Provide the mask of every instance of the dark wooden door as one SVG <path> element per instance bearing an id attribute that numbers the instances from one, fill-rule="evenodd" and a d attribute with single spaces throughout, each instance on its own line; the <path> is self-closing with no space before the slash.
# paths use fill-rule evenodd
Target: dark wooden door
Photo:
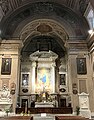
<path id="1" fill-rule="evenodd" d="M 21 107 L 27 107 L 28 109 L 28 99 L 22 99 L 22 103 Z"/>
<path id="2" fill-rule="evenodd" d="M 60 99 L 60 107 L 66 107 L 66 99 Z"/>

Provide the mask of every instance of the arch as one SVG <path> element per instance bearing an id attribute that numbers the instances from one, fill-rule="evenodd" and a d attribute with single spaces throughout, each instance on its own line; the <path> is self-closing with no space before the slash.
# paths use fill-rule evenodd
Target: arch
<path id="1" fill-rule="evenodd" d="M 64 42 L 68 39 L 69 35 L 67 33 L 64 29 L 63 26 L 56 22 L 57 21 L 46 19 L 40 19 L 36 20 L 32 22 L 27 24 L 21 31 L 20 35 L 20 39 L 24 40 L 23 41 L 24 43 L 26 39 L 27 39 L 31 36 L 45 35 L 49 36 L 47 35 L 51 36 L 55 35 L 61 38 L 63 41 Z M 51 28 L 51 31 L 48 31 L 44 33 L 41 33 L 44 31 L 38 31 L 38 27 L 41 25 L 44 24 L 42 27 L 44 27 L 44 25 L 49 25 L 47 26 Z M 46 27 L 45 29 L 47 29 Z"/>
<path id="2" fill-rule="evenodd" d="M 32 44 L 29 42 L 32 42 L 31 37 L 32 39 L 37 37 L 46 36 L 46 37 L 48 36 L 50 40 L 50 37 L 53 38 L 60 47 L 59 50 L 62 51 L 62 55 L 61 55 L 61 51 L 59 54 L 61 56 L 65 56 L 64 55 L 66 50 L 65 44 L 66 46 L 66 41 L 68 40 L 69 36 L 64 29 L 62 25 L 57 22 L 53 20 L 45 19 L 39 19 L 37 20 L 36 20 L 27 24 L 26 25 L 19 34 L 20 34 L 20 38 L 23 42 L 23 46 L 24 44 L 22 51 L 24 51 L 28 48 L 26 46 L 30 44 L 28 43 Z M 54 52 L 58 53 L 58 51 L 54 50 Z"/>

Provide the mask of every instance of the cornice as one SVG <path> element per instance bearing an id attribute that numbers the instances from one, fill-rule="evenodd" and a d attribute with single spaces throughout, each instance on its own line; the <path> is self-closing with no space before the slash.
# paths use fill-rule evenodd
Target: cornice
<path id="1" fill-rule="evenodd" d="M 0 44 L 1 44 L 0 47 L 0 49 L 10 50 L 13 49 L 20 49 L 23 45 L 21 40 L 2 40 Z"/>

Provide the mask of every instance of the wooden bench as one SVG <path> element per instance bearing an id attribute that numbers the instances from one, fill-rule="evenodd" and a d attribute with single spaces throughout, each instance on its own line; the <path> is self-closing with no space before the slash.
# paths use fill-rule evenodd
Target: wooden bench
<path id="1" fill-rule="evenodd" d="M 84 117 L 78 116 L 55 116 L 55 120 L 89 120 L 89 119 Z"/>
<path id="2" fill-rule="evenodd" d="M 33 120 L 33 116 L 7 116 L 5 117 L 1 117 L 0 120 Z"/>

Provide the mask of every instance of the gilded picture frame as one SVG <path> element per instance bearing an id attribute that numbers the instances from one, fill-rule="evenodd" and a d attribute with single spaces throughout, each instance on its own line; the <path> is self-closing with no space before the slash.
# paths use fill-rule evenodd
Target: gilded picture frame
<path id="1" fill-rule="evenodd" d="M 11 68 L 12 58 L 2 58 L 2 62 L 1 71 L 1 75 L 10 75 L 11 73 Z"/>

